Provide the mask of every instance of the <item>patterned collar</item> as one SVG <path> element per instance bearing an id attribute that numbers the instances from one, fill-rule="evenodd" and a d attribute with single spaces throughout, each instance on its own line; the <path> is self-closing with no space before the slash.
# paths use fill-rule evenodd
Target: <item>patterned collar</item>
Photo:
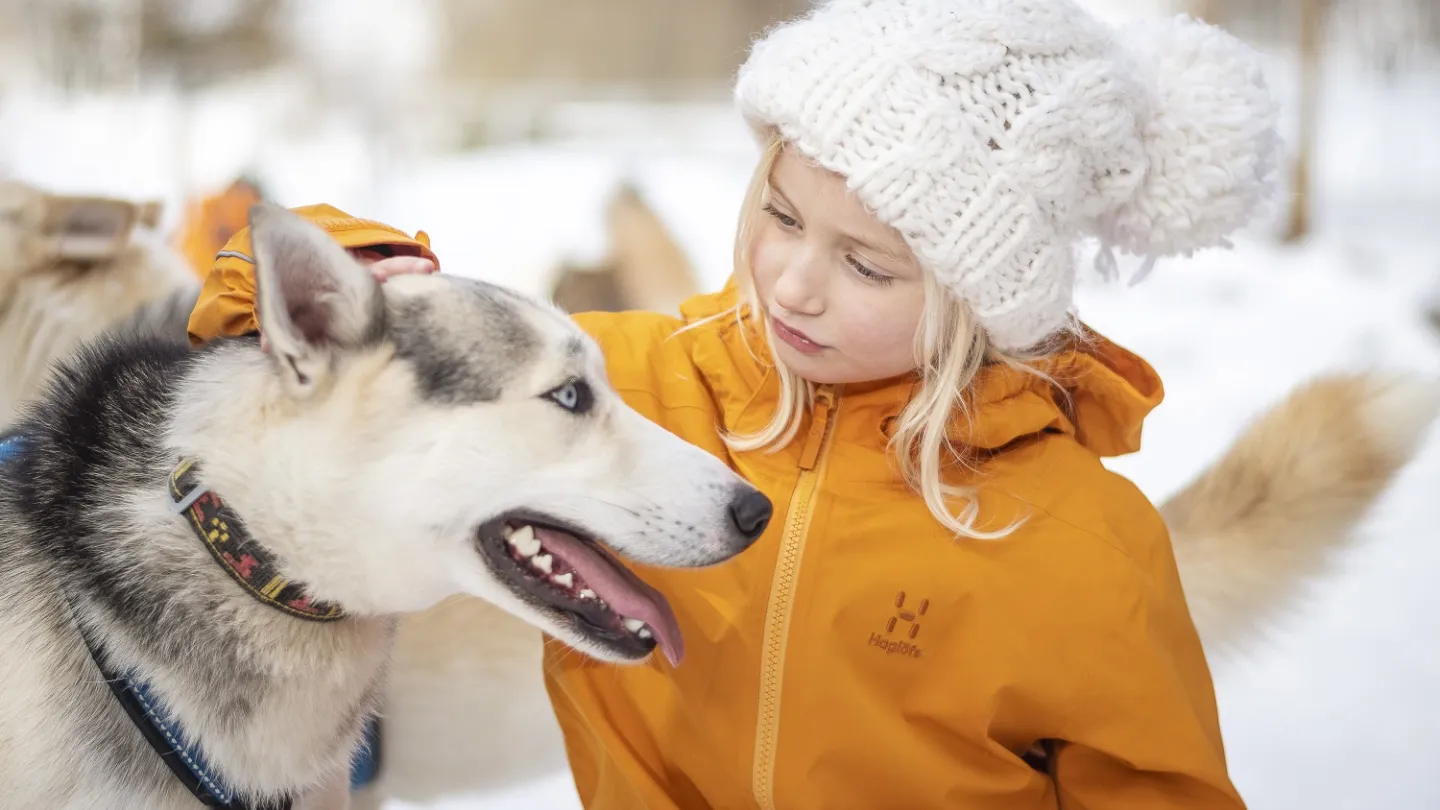
<path id="1" fill-rule="evenodd" d="M 304 620 L 327 622 L 343 619 L 345 615 L 337 605 L 311 600 L 302 583 L 289 581 L 281 574 L 275 557 L 248 533 L 238 515 L 214 493 L 201 488 L 197 466 L 193 459 L 182 459 L 172 472 L 168 482 L 175 511 L 186 516 L 190 525 L 217 563 L 250 595 L 267 606 Z"/>

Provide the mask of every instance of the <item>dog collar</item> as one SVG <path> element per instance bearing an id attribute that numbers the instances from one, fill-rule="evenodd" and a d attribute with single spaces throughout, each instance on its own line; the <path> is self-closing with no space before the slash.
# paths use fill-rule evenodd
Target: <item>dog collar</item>
<path id="1" fill-rule="evenodd" d="M 196 462 L 192 459 L 182 459 L 172 472 L 168 482 L 174 510 L 186 516 L 191 527 L 218 564 L 253 597 L 265 605 L 300 619 L 327 622 L 344 618 L 345 614 L 337 605 L 309 599 L 303 584 L 286 579 L 280 572 L 275 556 L 248 534 L 238 516 L 216 494 L 201 487 Z"/>
<path id="2" fill-rule="evenodd" d="M 168 480 L 174 510 L 185 515 L 190 525 L 217 563 L 253 597 L 270 607 L 304 620 L 330 622 L 345 616 L 339 606 L 309 599 L 302 584 L 289 581 L 279 574 L 274 556 L 247 533 L 238 517 L 216 494 L 200 487 L 196 462 L 192 459 L 181 459 Z M 378 717 L 370 717 L 366 724 L 364 741 L 352 765 L 350 787 L 353 792 L 374 783 L 380 764 L 380 723 Z M 211 796 L 227 798 L 217 780 L 205 779 L 207 769 L 198 751 L 189 757 L 177 749 L 199 783 L 191 788 L 199 796 L 198 788 L 211 788 Z M 143 684 L 130 683 L 134 699 L 144 705 L 148 696 Z M 147 714 L 158 726 L 164 722 L 161 713 L 149 710 Z M 106 677 L 114 686 L 123 679 Z M 123 704 L 128 701 L 116 690 Z"/>

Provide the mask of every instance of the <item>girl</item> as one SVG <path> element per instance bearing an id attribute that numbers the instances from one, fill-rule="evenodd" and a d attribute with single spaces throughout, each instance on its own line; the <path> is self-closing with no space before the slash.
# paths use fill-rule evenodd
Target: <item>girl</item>
<path id="1" fill-rule="evenodd" d="M 707 571 L 641 571 L 669 596 L 687 640 L 688 659 L 674 669 L 661 658 L 620 669 L 547 645 L 545 675 L 581 798 L 588 808 L 747 807 L 1241 808 L 1227 773 L 1210 675 L 1181 590 L 1166 529 L 1153 506 L 1100 458 L 1137 450 L 1143 417 L 1161 401 L 1161 382 L 1146 363 L 1071 318 L 1076 240 L 1085 235 L 1150 258 L 1218 244 L 1249 218 L 1268 186 L 1276 155 L 1275 112 L 1252 51 L 1215 29 L 1187 19 L 1111 31 L 1068 0 L 836 0 L 768 33 L 740 71 L 735 97 L 765 147 L 740 216 L 734 276 L 724 291 L 687 302 L 681 320 L 649 312 L 577 316 L 607 353 L 612 384 L 640 412 L 724 459 L 772 498 L 778 513 L 765 537 L 739 559 Z M 191 323 L 196 342 L 255 329 L 244 233 L 220 256 Z M 375 264 L 378 274 L 435 270 L 427 243 L 328 209 L 311 211 L 346 246 L 406 254 Z"/>

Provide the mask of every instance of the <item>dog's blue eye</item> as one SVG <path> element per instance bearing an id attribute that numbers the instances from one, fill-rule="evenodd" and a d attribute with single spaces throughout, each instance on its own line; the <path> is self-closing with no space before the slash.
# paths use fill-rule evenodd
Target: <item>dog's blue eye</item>
<path id="1" fill-rule="evenodd" d="M 566 410 L 576 413 L 584 413 L 590 410 L 593 404 L 593 394 L 587 383 L 582 380 L 572 380 L 548 392 L 547 397 Z"/>

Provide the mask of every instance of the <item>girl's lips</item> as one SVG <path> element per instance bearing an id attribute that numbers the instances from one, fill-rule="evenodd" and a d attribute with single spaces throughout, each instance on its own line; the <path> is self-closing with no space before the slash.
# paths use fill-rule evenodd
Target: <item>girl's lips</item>
<path id="1" fill-rule="evenodd" d="M 783 341 L 788 345 L 803 353 L 810 354 L 818 353 L 829 347 L 812 340 L 803 333 L 790 327 L 780 320 L 772 316 L 770 320 L 772 331 Z"/>

